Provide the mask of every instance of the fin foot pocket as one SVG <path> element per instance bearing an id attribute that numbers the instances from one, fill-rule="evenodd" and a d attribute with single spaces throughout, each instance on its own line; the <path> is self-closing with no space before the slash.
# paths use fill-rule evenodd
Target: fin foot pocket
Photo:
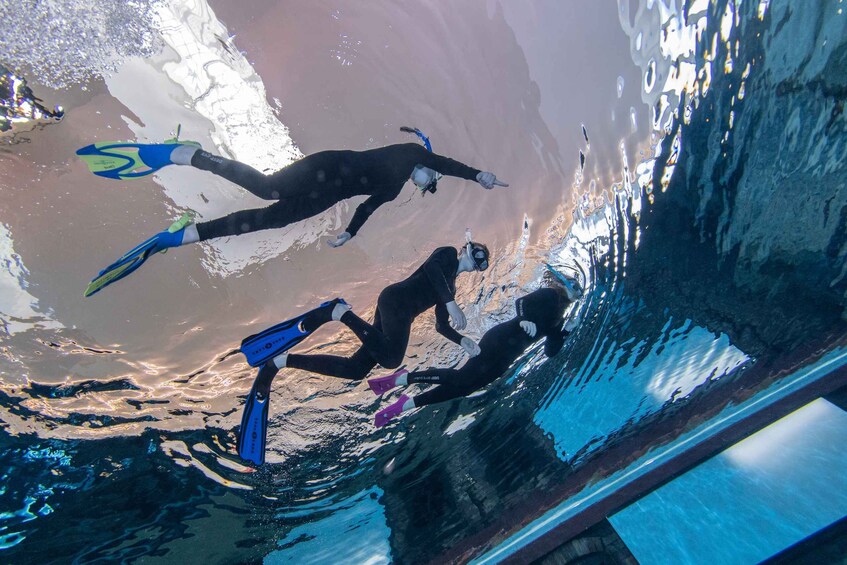
<path id="1" fill-rule="evenodd" d="M 256 334 L 251 335 L 242 341 L 240 349 L 247 359 L 249 366 L 258 367 L 274 357 L 292 348 L 331 318 L 332 308 L 340 302 L 346 303 L 340 298 L 324 303 L 318 307 L 292 319 L 287 320 Z"/>

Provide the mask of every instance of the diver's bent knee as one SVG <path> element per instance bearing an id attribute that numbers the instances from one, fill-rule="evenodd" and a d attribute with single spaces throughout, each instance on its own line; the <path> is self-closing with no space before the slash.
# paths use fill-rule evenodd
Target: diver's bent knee
<path id="1" fill-rule="evenodd" d="M 355 381 L 360 381 L 366 378 L 370 372 L 372 367 L 354 367 L 356 368 L 351 368 L 345 371 L 343 375 L 340 375 L 344 378 Z"/>
<path id="2" fill-rule="evenodd" d="M 379 364 L 384 368 L 389 369 L 395 369 L 401 365 L 404 357 L 404 355 L 400 355 L 398 356 L 393 356 L 387 357 L 381 360 Z"/>

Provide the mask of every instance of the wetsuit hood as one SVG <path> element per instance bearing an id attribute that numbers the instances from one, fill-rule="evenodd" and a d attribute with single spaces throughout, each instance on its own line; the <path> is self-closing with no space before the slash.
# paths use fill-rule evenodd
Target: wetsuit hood
<path id="1" fill-rule="evenodd" d="M 562 322 L 564 313 L 569 301 L 563 294 L 552 288 L 541 288 L 516 300 L 516 310 L 519 318 L 533 322 L 541 327 L 546 328 Z"/>

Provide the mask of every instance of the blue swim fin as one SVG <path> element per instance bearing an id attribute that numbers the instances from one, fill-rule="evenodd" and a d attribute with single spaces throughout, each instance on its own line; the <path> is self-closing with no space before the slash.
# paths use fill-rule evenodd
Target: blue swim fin
<path id="1" fill-rule="evenodd" d="M 179 245 L 182 240 L 184 228 L 192 223 L 190 214 L 184 214 L 180 219 L 173 223 L 169 229 L 155 235 L 137 246 L 125 254 L 115 262 L 104 269 L 89 283 L 83 295 L 88 297 L 98 292 L 103 288 L 129 275 L 137 269 L 154 253 L 164 251 L 169 248 Z"/>
<path id="2" fill-rule="evenodd" d="M 296 317 L 280 323 L 257 334 L 251 335 L 242 341 L 240 349 L 247 359 L 250 366 L 256 367 L 260 366 L 270 359 L 292 348 L 330 319 L 332 310 L 337 303 L 346 303 L 343 299 L 338 298 L 322 304 L 317 308 Z"/>
<path id="3" fill-rule="evenodd" d="M 103 288 L 129 275 L 141 266 L 147 259 L 151 255 L 160 249 L 157 248 L 157 241 L 159 233 L 139 245 L 124 255 L 115 262 L 101 271 L 88 285 L 84 293 L 84 297 L 88 297 L 98 292 Z"/>
<path id="4" fill-rule="evenodd" d="M 178 136 L 182 127 L 178 127 L 176 137 L 167 140 L 160 144 L 146 144 L 130 142 L 99 142 L 84 147 L 76 151 L 92 172 L 96 175 L 117 180 L 126 180 L 139 178 L 153 173 L 165 166 L 173 164 L 170 158 L 171 153 L 178 145 L 190 145 L 200 147 L 199 143 L 192 141 L 179 141 Z"/>
<path id="5" fill-rule="evenodd" d="M 254 382 L 245 404 L 241 424 L 237 438 L 237 452 L 241 458 L 259 465 L 264 464 L 268 414 L 269 410 L 269 395 L 261 393 L 257 390 L 261 373 Z"/>

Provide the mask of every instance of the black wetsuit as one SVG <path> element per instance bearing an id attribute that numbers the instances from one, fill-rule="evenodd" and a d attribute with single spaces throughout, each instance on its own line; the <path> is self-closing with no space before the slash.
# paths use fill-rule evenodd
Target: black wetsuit
<path id="1" fill-rule="evenodd" d="M 479 341 L 480 354 L 472 358 L 460 369 L 430 369 L 412 372 L 407 375 L 409 384 L 437 384 L 438 386 L 414 397 L 415 407 L 427 405 L 465 396 L 489 384 L 502 375 L 527 348 L 540 339 L 546 337 L 544 352 L 549 358 L 559 352 L 568 333 L 562 329 L 562 317 L 568 300 L 552 289 L 544 287 L 516 300 L 517 316 L 488 330 Z M 530 337 L 519 324 L 523 321 L 535 322 L 537 331 L 535 337 Z"/>
<path id="2" fill-rule="evenodd" d="M 368 324 L 351 311 L 346 312 L 340 320 L 353 331 L 362 343 L 362 347 L 349 358 L 331 355 L 313 355 L 289 354 L 286 366 L 321 374 L 354 380 L 362 380 L 377 363 L 387 368 L 395 368 L 402 362 L 409 340 L 411 327 L 415 318 L 428 309 L 435 307 L 436 331 L 459 345 L 463 336 L 449 325 L 449 314 L 445 305 L 454 300 L 458 261 L 456 248 L 442 247 L 435 250 L 425 262 L 408 278 L 385 288 L 379 295 L 373 324 Z M 272 360 L 260 369 L 262 380 L 269 384 L 277 370 Z"/>
<path id="3" fill-rule="evenodd" d="M 354 236 L 368 218 L 379 206 L 396 198 L 417 165 L 428 167 L 444 175 L 474 180 L 480 171 L 452 159 L 429 152 L 419 144 L 408 142 L 360 152 L 344 150 L 319 152 L 308 156 L 271 175 L 266 175 L 245 164 L 213 155 L 202 150 L 195 153 L 191 162 L 192 166 L 208 171 L 240 185 L 258 197 L 278 201 L 267 207 L 236 212 L 221 218 L 197 224 L 200 240 L 282 227 L 313 216 L 348 198 L 367 194 L 367 199 L 359 205 L 345 231 Z"/>

